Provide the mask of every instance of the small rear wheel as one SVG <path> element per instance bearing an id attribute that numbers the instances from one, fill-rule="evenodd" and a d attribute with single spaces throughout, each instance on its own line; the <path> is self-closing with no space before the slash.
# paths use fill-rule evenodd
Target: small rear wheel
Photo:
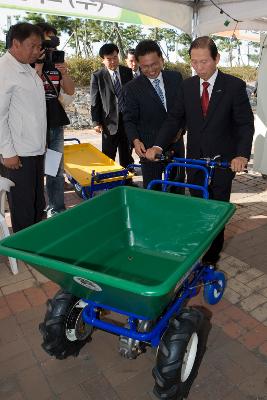
<path id="1" fill-rule="evenodd" d="M 223 295 L 226 285 L 226 281 L 224 273 L 222 272 L 215 271 L 212 275 L 212 281 L 211 283 L 204 286 L 204 298 L 207 303 L 211 305 L 214 305 L 218 303 L 221 299 Z"/>
<path id="2" fill-rule="evenodd" d="M 83 200 L 82 191 L 82 187 L 77 183 L 75 183 L 74 186 L 74 190 L 78 197 L 82 198 Z"/>
<path id="3" fill-rule="evenodd" d="M 59 359 L 64 359 L 71 355 L 73 356 L 77 356 L 84 345 L 90 340 L 93 329 L 92 325 L 85 324 L 82 318 L 82 312 L 87 303 L 68 292 L 60 290 L 52 300 L 48 300 L 47 305 L 47 310 L 44 321 L 39 326 L 40 331 L 43 336 L 43 341 L 42 346 L 49 355 L 54 356 Z"/>
<path id="4" fill-rule="evenodd" d="M 159 399 L 172 400 L 181 400 L 187 397 L 192 384 L 197 374 L 199 365 L 202 357 L 203 351 L 201 344 L 201 331 L 204 318 L 202 312 L 193 308 L 189 308 L 181 311 L 179 315 L 171 320 L 167 329 L 164 333 L 158 348 L 156 361 L 156 365 L 152 372 L 155 380 L 154 393 Z"/>

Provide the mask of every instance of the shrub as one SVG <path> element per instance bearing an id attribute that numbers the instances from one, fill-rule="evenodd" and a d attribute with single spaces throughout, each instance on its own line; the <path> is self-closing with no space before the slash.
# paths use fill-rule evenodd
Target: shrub
<path id="1" fill-rule="evenodd" d="M 74 79 L 76 86 L 89 86 L 90 82 L 91 74 L 95 71 L 101 67 L 101 59 L 98 57 L 83 58 L 79 57 L 72 57 L 67 60 L 70 76 Z M 257 81 L 257 68 L 249 66 L 245 66 L 243 67 L 219 67 L 224 72 L 233 75 L 242 79 L 247 82 Z M 175 70 L 181 73 L 184 79 L 185 79 L 191 76 L 191 68 L 189 64 L 176 62 L 178 63 L 165 62 L 165 69 Z"/>
<path id="2" fill-rule="evenodd" d="M 83 58 L 79 57 L 72 57 L 67 60 L 67 63 L 69 71 L 70 76 L 72 77 L 77 87 L 78 86 L 89 86 L 90 82 L 91 74 L 95 71 L 101 67 L 101 59 L 98 57 Z"/>
<path id="3" fill-rule="evenodd" d="M 191 76 L 191 69 L 190 65 L 189 65 L 185 63 L 181 63 L 177 62 L 178 63 L 165 62 L 165 65 L 166 69 L 174 70 L 179 72 L 182 74 L 183 78 L 184 79 L 185 79 Z"/>
<path id="4" fill-rule="evenodd" d="M 226 73 L 237 77 L 245 81 L 246 82 L 252 82 L 257 80 L 257 67 L 245 66 L 243 67 L 221 67 L 220 70 Z"/>

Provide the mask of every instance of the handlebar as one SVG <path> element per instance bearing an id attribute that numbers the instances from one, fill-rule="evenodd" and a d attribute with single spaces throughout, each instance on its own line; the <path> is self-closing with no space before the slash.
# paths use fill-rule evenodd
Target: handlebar
<path id="1" fill-rule="evenodd" d="M 155 158 L 156 160 L 165 161 L 171 161 L 177 163 L 175 162 L 186 164 L 190 164 L 201 165 L 212 168 L 215 167 L 226 168 L 230 168 L 231 163 L 228 161 L 223 161 L 221 160 L 221 156 L 216 156 L 213 158 L 206 158 L 196 159 L 184 158 L 172 157 L 169 153 L 167 154 L 156 154 Z"/>
<path id="2" fill-rule="evenodd" d="M 231 164 L 229 161 L 222 161 L 220 158 L 216 159 L 216 157 L 212 159 L 209 158 L 199 159 L 178 158 L 174 157 L 173 160 L 175 162 L 183 163 L 187 164 L 188 162 L 189 164 L 202 165 L 211 168 L 219 167 L 220 168 L 230 168 Z"/>

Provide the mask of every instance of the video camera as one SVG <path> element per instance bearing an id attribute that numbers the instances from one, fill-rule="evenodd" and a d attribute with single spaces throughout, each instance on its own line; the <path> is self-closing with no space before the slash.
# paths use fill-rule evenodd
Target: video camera
<path id="1" fill-rule="evenodd" d="M 53 64 L 64 63 L 65 52 L 63 51 L 56 50 L 56 48 L 60 43 L 60 39 L 56 36 L 51 36 L 50 39 L 43 40 L 42 43 L 42 50 L 44 50 L 45 57 L 41 59 L 38 60 L 37 63 L 48 63 Z"/>

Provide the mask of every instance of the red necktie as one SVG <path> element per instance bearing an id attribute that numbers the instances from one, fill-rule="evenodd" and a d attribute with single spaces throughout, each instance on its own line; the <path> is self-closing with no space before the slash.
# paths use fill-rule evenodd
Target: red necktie
<path id="1" fill-rule="evenodd" d="M 207 113 L 209 102 L 209 97 L 208 88 L 210 84 L 209 82 L 204 82 L 202 83 L 203 89 L 201 100 L 201 104 L 203 113 L 203 115 L 205 118 Z"/>

